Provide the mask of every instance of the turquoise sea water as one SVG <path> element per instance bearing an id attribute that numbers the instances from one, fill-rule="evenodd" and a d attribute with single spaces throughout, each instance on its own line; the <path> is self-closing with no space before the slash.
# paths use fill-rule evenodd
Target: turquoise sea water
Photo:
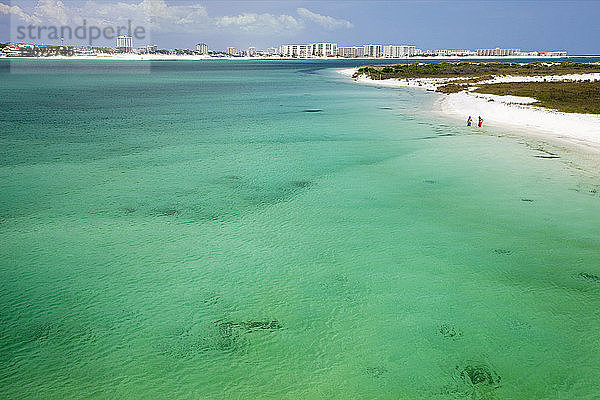
<path id="1" fill-rule="evenodd" d="M 18 71 L 0 63 L 0 185 L 0 398 L 116 398 L 281 399 L 593 399 L 600 393 L 600 179 L 559 158 L 544 158 L 549 148 L 486 129 L 479 131 L 428 113 L 436 94 L 414 90 L 379 89 L 357 85 L 335 73 L 331 62 L 137 62 L 19 60 Z"/>

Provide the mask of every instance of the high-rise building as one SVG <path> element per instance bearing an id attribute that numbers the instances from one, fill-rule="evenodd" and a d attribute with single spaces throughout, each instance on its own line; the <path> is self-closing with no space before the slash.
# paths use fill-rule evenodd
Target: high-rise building
<path id="1" fill-rule="evenodd" d="M 380 45 L 368 44 L 370 45 L 365 45 L 363 46 L 364 50 L 364 55 L 365 57 L 369 57 L 378 58 L 382 56 L 382 46 Z"/>
<path id="2" fill-rule="evenodd" d="M 280 46 L 280 54 L 282 57 L 303 58 L 307 58 L 312 56 L 312 45 L 298 44 L 292 45 L 284 45 Z"/>
<path id="3" fill-rule="evenodd" d="M 338 47 L 337 50 L 337 55 L 341 57 L 348 58 L 357 58 L 364 57 L 364 47 L 352 46 L 348 46 L 350 47 Z"/>
<path id="4" fill-rule="evenodd" d="M 200 53 L 202 55 L 208 55 L 208 45 L 204 43 L 198 43 L 196 46 L 196 51 Z"/>
<path id="5" fill-rule="evenodd" d="M 236 47 L 230 46 L 231 47 L 227 47 L 226 53 L 229 55 L 238 55 L 238 51 Z"/>
<path id="6" fill-rule="evenodd" d="M 315 43 L 311 45 L 311 52 L 312 56 L 319 57 L 335 57 L 337 54 L 337 43 Z"/>
<path id="7" fill-rule="evenodd" d="M 520 49 L 506 49 L 497 48 L 493 49 L 478 49 L 476 50 L 477 56 L 516 56 L 520 54 Z"/>
<path id="8" fill-rule="evenodd" d="M 116 37 L 116 49 L 120 51 L 125 53 L 129 53 L 132 52 L 133 48 L 132 41 L 132 36 L 121 35 Z"/>
<path id="9" fill-rule="evenodd" d="M 416 46 L 400 45 L 387 45 L 383 47 L 383 57 L 388 58 L 403 58 L 412 56 L 416 55 Z"/>
<path id="10" fill-rule="evenodd" d="M 250 57 L 252 57 L 256 55 L 256 47 L 252 46 L 249 46 L 247 50 L 247 55 Z"/>

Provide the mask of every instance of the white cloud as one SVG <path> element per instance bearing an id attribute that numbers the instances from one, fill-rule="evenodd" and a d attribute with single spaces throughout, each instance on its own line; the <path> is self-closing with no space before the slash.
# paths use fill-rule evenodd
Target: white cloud
<path id="1" fill-rule="evenodd" d="M 329 16 L 326 16 L 311 12 L 311 11 L 305 8 L 298 8 L 297 11 L 300 16 L 305 19 L 313 22 L 321 26 L 327 30 L 334 30 L 343 28 L 348 29 L 353 28 L 353 24 L 349 21 L 341 19 L 337 19 Z"/>
<path id="2" fill-rule="evenodd" d="M 71 10 L 66 7 L 60 0 L 38 0 L 38 2 L 34 9 L 33 16 L 47 24 L 60 25 L 66 25 L 72 22 Z"/>
<path id="3" fill-rule="evenodd" d="M 162 32 L 191 32 L 200 31 L 209 27 L 211 22 L 207 12 L 203 6 L 195 4 L 184 6 L 168 6 L 164 0 L 143 0 L 139 3 L 126 3 L 120 2 L 111 4 L 99 3 L 89 0 L 80 8 L 70 10 L 73 21 L 79 24 L 85 19 L 89 25 L 124 25 L 130 20 L 135 24 L 143 25 L 155 31 Z M 57 1 L 55 0 L 37 0 L 41 1 Z"/>
<path id="4" fill-rule="evenodd" d="M 27 14 L 18 6 L 11 6 L 1 3 L 0 4 L 0 14 L 7 15 L 12 15 L 17 17 L 23 21 L 27 23 L 36 24 L 42 22 L 35 17 Z"/>
<path id="5" fill-rule="evenodd" d="M 167 5 L 165 0 L 142 0 L 138 3 L 99 3 L 89 0 L 80 7 L 69 7 L 60 0 L 38 0 L 37 5 L 28 12 L 16 6 L 9 6 L 0 2 L 0 14 L 12 15 L 29 24 L 76 25 L 81 25 L 85 19 L 88 26 L 110 26 L 125 25 L 130 19 L 134 25 L 141 25 L 156 32 L 177 32 L 192 33 L 216 31 L 227 33 L 250 33 L 263 35 L 299 32 L 315 24 L 327 30 L 352 28 L 352 24 L 348 21 L 314 13 L 304 8 L 297 8 L 298 16 L 282 14 L 278 15 L 267 13 L 245 13 L 229 16 L 210 17 L 205 7 L 199 4 Z"/>
<path id="6" fill-rule="evenodd" d="M 272 14 L 264 13 L 266 14 L 245 13 L 237 16 L 226 16 L 216 18 L 215 25 L 219 28 L 231 28 L 246 32 L 274 34 L 272 33 L 280 33 L 288 31 L 297 31 L 304 28 L 304 24 L 299 20 L 289 15 L 281 15 L 277 16 Z"/>

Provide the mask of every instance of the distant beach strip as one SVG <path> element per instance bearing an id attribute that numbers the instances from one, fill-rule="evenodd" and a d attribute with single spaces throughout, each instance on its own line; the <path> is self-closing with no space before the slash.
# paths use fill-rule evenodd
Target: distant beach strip
<path id="1" fill-rule="evenodd" d="M 540 134 L 550 139 L 557 139 L 579 146 L 583 145 L 595 152 L 600 152 L 600 114 L 558 111 L 554 109 L 542 107 L 538 98 L 487 93 L 482 93 L 477 90 L 483 85 L 535 82 L 545 83 L 558 82 L 577 82 L 597 86 L 600 81 L 600 73 L 590 73 L 555 75 L 493 75 L 484 79 L 456 76 L 445 78 L 436 77 L 428 78 L 417 77 L 403 78 L 373 79 L 366 74 L 359 73 L 359 68 L 339 69 L 338 73 L 353 79 L 358 83 L 383 87 L 400 88 L 415 88 L 424 90 L 442 92 L 445 85 L 461 86 L 444 94 L 440 93 L 440 98 L 435 101 L 433 111 L 455 119 L 465 120 L 470 116 L 483 116 L 486 125 L 501 127 L 518 128 L 520 132 L 534 130 L 536 134 Z M 464 80 L 464 86 L 456 83 Z"/>

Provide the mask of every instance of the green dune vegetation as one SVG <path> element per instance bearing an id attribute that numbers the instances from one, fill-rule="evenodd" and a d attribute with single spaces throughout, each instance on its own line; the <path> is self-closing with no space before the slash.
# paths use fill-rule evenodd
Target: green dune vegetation
<path id="1" fill-rule="evenodd" d="M 477 81 L 490 78 L 494 75 L 533 76 L 563 75 L 568 74 L 600 73 L 600 64 L 565 62 L 538 62 L 524 63 L 502 62 L 442 62 L 438 63 L 411 63 L 388 65 L 372 65 L 360 67 L 354 76 L 365 75 L 375 80 L 395 78 L 401 79 L 406 78 L 455 78 L 474 77 L 473 81 Z"/>
<path id="2" fill-rule="evenodd" d="M 490 84 L 485 84 L 479 85 L 474 91 L 480 93 L 485 93 L 499 95 L 511 95 L 535 98 L 538 102 L 532 104 L 553 109 L 564 112 L 596 114 L 600 114 L 600 81 L 593 82 L 521 82 Z"/>
<path id="3" fill-rule="evenodd" d="M 449 94 L 471 89 L 479 93 L 520 96 L 535 98 L 537 102 L 532 104 L 565 112 L 600 114 L 600 81 L 532 82 L 522 82 L 487 84 L 478 83 L 498 75 L 523 76 L 542 76 L 576 74 L 600 73 L 600 63 L 548 62 L 516 63 L 488 62 L 444 62 L 427 64 L 423 63 L 367 66 L 359 68 L 355 76 L 366 75 L 375 80 L 394 78 L 398 79 L 421 78 L 451 78 L 445 84 L 437 87 L 438 92 Z"/>

